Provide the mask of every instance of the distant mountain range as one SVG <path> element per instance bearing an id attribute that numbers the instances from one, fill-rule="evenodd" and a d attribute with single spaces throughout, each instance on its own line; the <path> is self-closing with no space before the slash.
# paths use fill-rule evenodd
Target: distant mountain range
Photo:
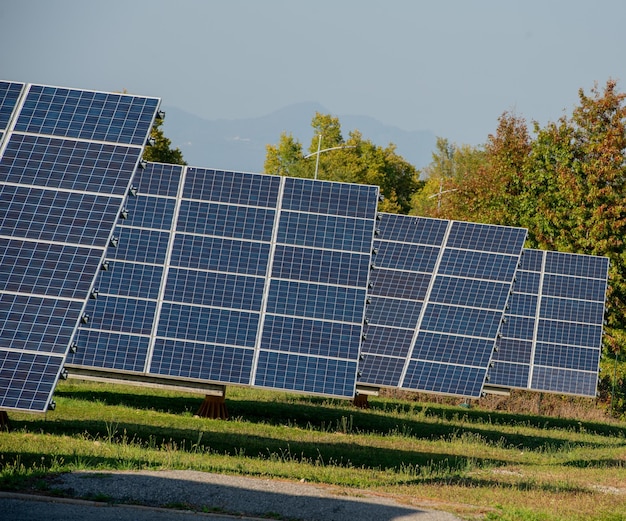
<path id="1" fill-rule="evenodd" d="M 277 144 L 282 132 L 291 133 L 307 150 L 313 136 L 311 121 L 316 111 L 325 114 L 331 113 L 317 103 L 300 103 L 291 105 L 259 118 L 231 120 L 207 120 L 173 107 L 165 107 L 166 116 L 163 128 L 165 134 L 172 142 L 172 147 L 179 147 L 187 164 L 194 166 L 248 172 L 262 172 L 267 144 Z M 338 115 L 344 139 L 354 130 L 359 130 L 363 137 L 382 147 L 394 142 L 398 154 L 420 170 L 431 162 L 431 155 L 435 148 L 436 136 L 430 131 L 407 131 L 383 124 L 373 118 L 362 116 Z"/>

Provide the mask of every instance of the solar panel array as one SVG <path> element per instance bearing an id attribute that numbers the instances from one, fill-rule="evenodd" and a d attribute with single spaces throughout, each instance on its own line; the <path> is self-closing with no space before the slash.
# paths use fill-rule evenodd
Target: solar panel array
<path id="1" fill-rule="evenodd" d="M 0 218 L 0 409 L 46 411 L 79 322 L 89 320 L 84 310 L 94 282 L 158 108 L 159 99 L 0 81 L 0 199 L 4 202 Z"/>
<path id="2" fill-rule="evenodd" d="M 472 397 L 480 396 L 487 378 L 491 387 L 519 388 L 594 396 L 596 392 L 608 267 L 607 258 L 528 250 L 520 257 L 526 229 L 376 213 L 379 187 L 150 163 L 134 175 L 159 104 L 159 99 L 0 81 L 0 195 L 7 204 L 0 223 L 0 409 L 45 411 L 71 347 L 79 347 L 67 360 L 73 365 L 108 372 L 288 390 L 352 398 L 357 384 Z"/>
<path id="3" fill-rule="evenodd" d="M 375 241 L 375 269 L 371 276 L 370 303 L 367 309 L 366 338 L 363 343 L 360 383 L 379 386 L 473 397 L 480 397 L 526 234 L 524 229 L 382 213 L 380 234 Z"/>
<path id="4" fill-rule="evenodd" d="M 129 218 L 116 229 L 122 246 L 110 251 L 109 267 L 98 279 L 99 298 L 89 304 L 88 311 L 98 317 L 80 329 L 76 342 L 89 347 L 68 358 L 71 364 L 89 368 L 289 390 L 343 397 L 354 396 L 379 187 L 148 163 L 135 182 L 140 196 L 128 202 Z"/>
<path id="5" fill-rule="evenodd" d="M 490 371 L 490 385 L 596 397 L 597 379 L 602 342 L 602 330 L 608 272 L 609 258 L 585 255 L 525 249 L 523 253 L 510 304 L 494 358 L 494 366 Z"/>

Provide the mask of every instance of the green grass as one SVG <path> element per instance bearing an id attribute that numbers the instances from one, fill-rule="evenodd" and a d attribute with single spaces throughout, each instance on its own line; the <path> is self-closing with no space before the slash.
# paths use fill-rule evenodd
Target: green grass
<path id="1" fill-rule="evenodd" d="M 79 470 L 191 469 L 200 471 L 277 478 L 334 485 L 350 496 L 363 490 L 388 495 L 408 504 L 447 510 L 467 519 L 540 521 L 583 520 L 609 521 L 626 520 L 626 424 L 570 420 L 371 397 L 369 410 L 356 409 L 347 401 L 229 387 L 227 399 L 230 421 L 193 417 L 203 398 L 192 394 L 72 381 L 60 383 L 55 396 L 57 409 L 44 415 L 10 414 L 12 431 L 0 434 L 0 489 L 46 491 L 47 478 L 57 473 Z"/>

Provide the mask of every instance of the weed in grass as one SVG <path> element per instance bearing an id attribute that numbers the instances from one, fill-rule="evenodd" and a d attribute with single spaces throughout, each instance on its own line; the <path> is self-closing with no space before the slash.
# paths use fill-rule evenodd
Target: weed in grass
<path id="1" fill-rule="evenodd" d="M 353 431 L 353 416 L 351 415 L 348 417 L 342 416 L 337 422 L 337 432 L 344 434 L 351 434 Z"/>
<path id="2" fill-rule="evenodd" d="M 106 441 L 111 444 L 114 440 L 117 433 L 117 431 L 119 424 L 110 422 L 105 422 L 105 425 L 107 434 Z"/>
<path id="3" fill-rule="evenodd" d="M 191 446 L 191 452 L 197 454 L 201 452 L 203 452 L 203 448 L 201 445 L 201 441 L 203 436 L 203 432 L 199 430 L 198 435 L 196 442 Z"/>

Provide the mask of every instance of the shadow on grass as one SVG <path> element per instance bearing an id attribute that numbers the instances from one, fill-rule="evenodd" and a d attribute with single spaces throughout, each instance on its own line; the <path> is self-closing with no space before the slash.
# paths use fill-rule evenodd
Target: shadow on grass
<path id="1" fill-rule="evenodd" d="M 505 448 L 515 448 L 523 451 L 540 450 L 551 452 L 557 451 L 569 446 L 572 442 L 562 436 L 552 435 L 550 429 L 555 427 L 546 426 L 540 430 L 543 435 L 537 433 L 527 434 L 505 432 L 499 428 L 504 422 L 495 422 L 485 414 L 483 421 L 477 421 L 476 416 L 472 419 L 466 419 L 467 410 L 461 409 L 455 413 L 445 410 L 449 416 L 439 415 L 428 410 L 426 415 L 415 414 L 415 419 L 394 417 L 383 410 L 373 407 L 367 410 L 358 409 L 348 405 L 341 409 L 322 405 L 315 405 L 305 402 L 296 404 L 274 403 L 269 404 L 250 401 L 236 401 L 228 405 L 232 417 L 241 417 L 250 422 L 296 425 L 300 427 L 332 432 L 363 433 L 382 435 L 398 434 L 417 439 L 434 440 L 453 440 L 463 439 L 493 444 Z M 606 443 L 584 443 L 588 447 L 605 447 Z M 525 425 L 523 420 L 512 425 Z"/>
<path id="2" fill-rule="evenodd" d="M 102 421 L 60 420 L 53 422 L 14 422 L 14 430 L 30 431 L 47 434 L 83 437 L 87 434 L 91 439 L 123 444 L 132 444 L 142 448 L 164 451 L 180 451 L 196 454 L 217 454 L 233 456 L 244 456 L 269 461 L 291 462 L 295 463 L 304 462 L 322 466 L 389 470 L 393 472 L 409 471 L 419 473 L 422 468 L 432 472 L 455 474 L 477 467 L 505 465 L 504 461 L 473 456 L 461 456 L 443 452 L 433 453 L 360 445 L 349 440 L 324 443 L 308 441 L 277 439 L 265 436 L 192 429 L 184 429 L 123 422 L 117 423 L 113 432 L 111 425 Z M 119 468 L 120 461 L 112 460 L 116 464 L 108 468 Z M 88 468 L 93 468 L 90 462 Z"/>
<path id="3" fill-rule="evenodd" d="M 626 428 L 568 420 L 500 413 L 432 406 L 418 405 L 402 402 L 393 405 L 393 412 L 388 402 L 378 403 L 372 401 L 370 410 L 357 409 L 349 401 L 307 396 L 290 396 L 288 401 L 262 401 L 231 399 L 226 400 L 231 418 L 240 418 L 250 423 L 260 423 L 270 425 L 287 425 L 319 431 L 383 435 L 398 434 L 417 439 L 436 440 L 454 440 L 464 437 L 470 441 L 472 437 L 477 441 L 525 451 L 535 450 L 558 451 L 571 445 L 571 441 L 561 436 L 552 436 L 551 429 L 563 430 L 577 433 L 583 431 L 601 435 L 626 436 Z M 68 391 L 56 391 L 58 396 L 98 403 L 104 406 L 124 406 L 141 410 L 150 410 L 170 414 L 186 414 L 199 408 L 203 398 L 193 395 L 176 397 L 118 392 L 114 390 L 80 389 Z M 538 427 L 544 435 L 503 432 L 498 426 Z M 120 427 L 125 428 L 130 436 L 144 436 L 133 428 L 155 431 L 151 426 Z M 100 437 L 105 435 L 100 427 L 83 422 L 88 433 L 94 428 Z M 585 443 L 589 447 L 601 447 L 607 444 Z M 217 441 L 218 450 L 225 450 L 224 444 Z M 404 417 L 393 416 L 394 412 L 400 412 Z M 248 446 L 243 442 L 239 449 Z M 415 419 L 410 419 L 413 412 Z M 196 439 L 198 432 L 194 431 Z"/>
<path id="4" fill-rule="evenodd" d="M 626 459 L 597 459 L 595 460 L 576 460 L 564 463 L 563 465 L 572 467 L 581 468 L 597 468 L 601 469 L 622 468 L 626 468 Z"/>
<path id="5" fill-rule="evenodd" d="M 76 453 L 69 454 L 61 453 L 49 454 L 51 453 L 20 451 L 22 452 L 10 451 L 5 451 L 0 457 L 0 469 L 5 469 L 8 467 L 24 466 L 24 469 L 33 470 L 36 475 L 41 468 L 41 474 L 49 474 L 49 469 L 61 466 L 72 468 L 101 468 L 114 469 L 120 467 L 120 459 L 95 455 L 87 455 Z M 145 459 L 137 458 L 125 459 L 123 463 L 125 468 L 134 469 L 148 468 L 154 464 Z"/>
<path id="6" fill-rule="evenodd" d="M 411 427 L 420 425 L 426 428 L 423 433 L 414 429 L 412 435 L 419 438 L 439 437 L 448 433 L 460 430 L 458 426 L 442 425 L 431 431 L 419 417 L 446 422 L 461 421 L 476 425 L 476 432 L 485 432 L 485 427 L 514 426 L 536 428 L 548 431 L 552 429 L 596 435 L 626 438 L 626 427 L 601 423 L 531 415 L 516 414 L 496 411 L 486 411 L 428 404 L 419 404 L 401 401 L 394 403 L 370 400 L 370 409 L 364 410 L 355 408 L 350 401 L 295 394 L 290 396 L 288 401 L 262 401 L 231 399 L 226 400 L 231 417 L 253 422 L 258 421 L 272 425 L 284 425 L 289 422 L 296 423 L 301 426 L 309 424 L 316 428 L 325 429 L 348 414 L 358 420 L 358 428 L 365 432 L 387 434 L 399 425 Z M 57 390 L 55 394 L 62 397 L 101 402 L 106 405 L 117 405 L 174 414 L 195 413 L 200 406 L 202 398 L 195 395 L 183 396 L 165 396 L 119 392 L 108 390 L 78 390 Z M 390 413 L 415 415 L 416 421 L 390 417 Z M 537 444 L 527 444 L 522 441 L 520 448 L 529 449 L 537 448 L 543 445 L 541 441 Z M 503 434 L 496 429 L 497 437 L 488 441 L 499 441 Z M 471 427 L 463 426 L 463 431 L 473 431 Z M 520 442 L 514 440 L 509 443 L 515 447 Z M 552 445 L 556 442 L 553 438 L 547 437 Z"/>
<path id="7" fill-rule="evenodd" d="M 67 390 L 56 389 L 55 396 L 92 402 L 97 402 L 106 405 L 124 406 L 137 409 L 148 410 L 153 410 L 159 412 L 174 414 L 180 414 L 194 412 L 198 409 L 203 399 L 200 395 L 178 396 L 170 396 L 150 395 L 148 390 L 145 394 L 120 392 L 109 390 L 89 389 Z"/>

